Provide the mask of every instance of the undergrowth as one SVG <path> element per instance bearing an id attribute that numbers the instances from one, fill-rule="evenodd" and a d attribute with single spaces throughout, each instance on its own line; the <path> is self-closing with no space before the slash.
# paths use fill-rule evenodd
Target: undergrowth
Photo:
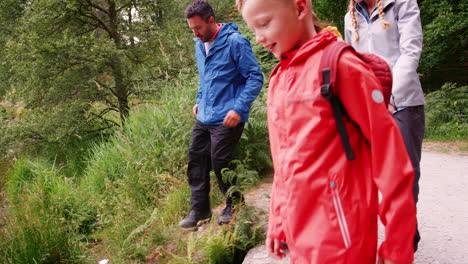
<path id="1" fill-rule="evenodd" d="M 230 263 L 227 259 L 241 259 L 245 251 L 260 240 L 261 234 L 249 209 L 239 208 L 238 218 L 232 225 L 221 228 L 210 227 L 210 231 L 198 238 L 188 239 L 190 235 L 181 231 L 177 223 L 188 212 L 190 195 L 186 177 L 187 163 L 187 151 L 194 119 L 191 111 L 197 88 L 197 80 L 181 76 L 163 88 L 160 99 L 134 109 L 124 128 L 118 130 L 111 136 L 99 143 L 93 143 L 81 153 L 89 153 L 88 158 L 78 157 L 79 162 L 71 165 L 51 158 L 18 158 L 7 176 L 6 186 L 8 213 L 4 226 L 0 226 L 0 261 L 17 264 L 28 263 L 93 263 L 106 258 L 112 263 L 201 263 Z M 259 172 L 268 170 L 271 166 L 267 141 L 265 114 L 260 104 L 255 104 L 237 152 L 235 169 L 223 171 L 227 178 L 235 176 L 242 190 L 258 181 Z M 213 207 L 223 202 L 224 198 L 218 189 L 216 179 L 212 177 L 211 200 Z"/>

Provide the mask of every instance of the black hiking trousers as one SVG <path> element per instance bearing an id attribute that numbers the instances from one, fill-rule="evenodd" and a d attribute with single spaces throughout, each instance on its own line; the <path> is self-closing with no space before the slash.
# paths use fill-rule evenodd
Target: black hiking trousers
<path id="1" fill-rule="evenodd" d="M 192 136 L 188 154 L 189 158 L 188 167 L 188 179 L 191 191 L 191 209 L 200 212 L 207 212 L 210 208 L 209 191 L 210 193 L 210 170 L 214 171 L 217 179 L 218 185 L 222 193 L 225 195 L 231 184 L 223 182 L 221 171 L 224 168 L 234 169 L 230 164 L 233 158 L 235 148 L 239 141 L 246 123 L 241 122 L 235 127 L 228 127 L 221 125 L 206 125 L 197 121 L 192 131 Z M 230 197 L 226 197 L 226 205 L 231 206 L 233 198 L 240 199 L 240 193 L 235 193 Z"/>
<path id="2" fill-rule="evenodd" d="M 415 176 L 413 186 L 413 194 L 415 203 L 418 202 L 420 174 L 420 165 L 423 139 L 425 128 L 425 120 L 424 105 L 416 106 L 408 107 L 393 114 L 394 119 L 398 125 L 405 143 L 406 147 L 408 153 L 415 171 Z M 417 225 L 413 244 L 415 253 L 416 251 L 421 237 Z"/>

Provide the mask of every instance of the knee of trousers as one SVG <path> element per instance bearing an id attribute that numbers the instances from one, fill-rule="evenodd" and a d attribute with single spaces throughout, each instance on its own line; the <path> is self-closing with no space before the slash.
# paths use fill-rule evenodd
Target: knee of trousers
<path id="1" fill-rule="evenodd" d="M 211 160 L 213 168 L 214 169 L 218 169 L 227 168 L 234 169 L 235 167 L 236 166 L 232 163 L 231 162 L 233 159 L 231 155 L 222 157 L 213 156 L 212 155 Z"/>
<path id="2" fill-rule="evenodd" d="M 198 162 L 200 161 L 204 161 L 207 159 L 209 159 L 210 155 L 208 152 L 203 151 L 199 151 L 189 150 L 188 153 L 189 162 L 192 161 Z"/>

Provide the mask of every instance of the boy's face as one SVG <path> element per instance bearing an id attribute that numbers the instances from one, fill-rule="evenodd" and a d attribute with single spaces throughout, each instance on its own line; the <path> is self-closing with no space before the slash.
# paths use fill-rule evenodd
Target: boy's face
<path id="1" fill-rule="evenodd" d="M 202 41 L 202 42 L 206 42 L 210 40 L 213 35 L 216 31 L 215 22 L 213 17 L 210 17 L 208 22 L 205 22 L 200 16 L 196 16 L 191 18 L 187 19 L 188 24 L 194 35 L 196 37 Z"/>
<path id="2" fill-rule="evenodd" d="M 294 0 L 246 0 L 242 9 L 242 15 L 247 24 L 254 32 L 256 36 L 256 42 L 263 45 L 263 46 L 271 51 L 275 57 L 279 59 L 283 53 L 290 51 L 299 47 L 301 43 L 300 44 L 301 33 L 299 29 L 300 27 L 298 17 L 298 13 L 295 7 Z"/>

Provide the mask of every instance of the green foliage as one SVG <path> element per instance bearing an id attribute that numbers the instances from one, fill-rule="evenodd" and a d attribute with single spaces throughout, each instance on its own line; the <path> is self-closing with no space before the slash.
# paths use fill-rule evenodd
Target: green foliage
<path id="1" fill-rule="evenodd" d="M 172 256 L 170 260 L 164 260 L 163 263 L 178 263 L 191 264 L 199 263 L 222 264 L 231 264 L 242 263 L 242 261 L 248 251 L 259 244 L 265 239 L 262 227 L 258 224 L 259 220 L 254 213 L 254 209 L 250 207 L 245 206 L 236 208 L 237 213 L 233 214 L 234 220 L 229 224 L 224 226 L 218 227 L 214 221 L 208 224 L 208 229 L 200 233 L 195 233 L 189 234 L 188 239 L 179 242 L 185 246 L 185 248 Z"/>
<path id="2" fill-rule="evenodd" d="M 25 4 L 28 0 L 4 0 L 0 2 L 0 46 L 5 47 L 7 41 L 16 35 L 14 33 L 18 24 L 17 21 L 22 15 Z M 5 59 L 8 52 L 8 50 L 4 48 L 0 49 L 0 99 L 4 96 L 7 91 L 7 86 L 6 84 L 8 79 L 11 74 L 10 70 L 11 66 L 11 62 Z"/>
<path id="3" fill-rule="evenodd" d="M 223 181 L 232 185 L 227 192 L 226 195 L 229 196 L 237 192 L 244 193 L 248 189 L 254 186 L 258 183 L 259 179 L 259 175 L 257 171 L 247 169 L 245 165 L 241 161 L 237 160 L 233 160 L 229 166 L 234 169 L 224 168 L 221 172 Z M 248 159 L 248 154 L 245 158 Z"/>
<path id="4" fill-rule="evenodd" d="M 0 240 L 0 245 L 8 259 L 19 260 L 12 263 L 29 263 L 22 258 L 30 260 L 53 257 L 50 263 L 73 263 L 102 257 L 97 251 L 112 252 L 112 256 L 103 256 L 117 263 L 142 263 L 156 248 L 164 254 L 165 263 L 182 261 L 187 243 L 176 224 L 188 210 L 190 193 L 186 182 L 187 150 L 194 118 L 191 112 L 198 80 L 182 75 L 164 88 L 158 101 L 135 108 L 125 126 L 99 144 L 94 143 L 88 152 L 77 153 L 78 165 L 58 162 L 53 159 L 17 159 L 8 177 L 7 198 L 12 210 Z M 225 175 L 236 176 L 243 189 L 254 184 L 258 178 L 258 170 L 269 166 L 270 159 L 255 158 L 259 149 L 268 153 L 266 127 L 265 112 L 259 103 L 257 113 L 252 113 L 251 129 L 246 129 L 248 137 L 242 139 L 242 147 L 236 155 L 239 160 L 235 170 L 229 171 Z M 240 257 L 260 233 L 253 224 L 257 220 L 249 219 L 236 222 L 237 229 L 231 229 L 230 233 L 207 244 L 207 255 L 221 253 L 222 241 L 229 241 L 228 254 Z M 222 201 L 223 197 L 216 186 L 216 181 L 212 181 L 211 199 L 214 206 Z M 67 145 L 71 151 L 87 147 L 78 143 Z M 168 244 L 177 244 L 176 248 L 166 251 L 161 248 Z M 54 251 L 56 243 L 61 243 L 60 257 Z M 93 244 L 86 241 L 94 241 L 98 245 L 89 250 L 83 248 Z M 29 240 L 27 236 L 32 230 L 37 234 Z M 84 153 L 90 153 L 87 159 L 78 157 Z M 35 250 L 25 251 L 33 246 Z M 23 219 L 33 219 L 30 223 Z"/>
<path id="5" fill-rule="evenodd" d="M 16 117 L 17 108 L 10 103 L 1 103 L 0 106 L 0 126 L 4 125 L 5 124 L 9 121 L 14 120 Z"/>
<path id="6" fill-rule="evenodd" d="M 466 84 L 468 80 L 466 76 L 467 68 L 466 66 L 468 43 L 466 32 L 468 31 L 468 1 L 464 0 L 460 1 L 444 0 L 445 1 L 429 0 L 424 0 L 421 5 L 421 15 L 424 32 L 424 43 L 419 70 L 422 75 L 426 91 L 435 90 L 439 88 L 444 82 L 452 82 L 454 81 Z"/>
<path id="7" fill-rule="evenodd" d="M 183 19 L 183 7 L 186 1 L 140 1 L 112 0 L 108 6 L 101 1 L 65 1 L 55 0 L 33 1 L 8 1 L 1 2 L 0 31 L 0 42 L 5 48 L 0 51 L 0 96 L 4 95 L 5 99 L 12 102 L 24 101 L 26 110 L 25 118 L 20 122 L 12 119 L 8 124 L 4 123 L 0 124 L 2 131 L 9 131 L 0 136 L 1 150 L 3 153 L 8 145 L 19 152 L 25 154 L 18 145 L 37 145 L 37 151 L 44 145 L 73 141 L 77 137 L 92 137 L 119 124 L 121 119 L 125 119 L 131 106 L 151 97 L 159 96 L 159 92 L 166 82 L 181 72 L 187 74 L 194 72 L 193 45 L 186 23 Z"/>
<path id="8" fill-rule="evenodd" d="M 349 0 L 336 0 L 332 1 L 328 0 L 313 0 L 312 2 L 313 8 L 316 13 L 325 25 L 331 25 L 337 27 L 344 37 L 344 17 L 347 11 L 348 7 Z"/>
<path id="9" fill-rule="evenodd" d="M 161 204 L 160 209 L 161 207 L 160 219 L 159 221 L 161 230 L 168 226 L 172 224 L 177 222 L 185 216 L 186 212 L 188 212 L 190 208 L 190 189 L 185 186 L 186 185 L 179 184 L 165 197 L 160 200 Z"/>
<path id="10" fill-rule="evenodd" d="M 254 216 L 252 208 L 243 207 L 243 208 L 238 209 L 239 211 L 235 216 L 234 224 L 227 225 L 221 232 L 221 234 L 213 235 L 209 232 L 199 239 L 197 247 L 201 247 L 203 253 L 202 260 L 197 263 L 224 264 L 230 264 L 241 263 L 247 252 L 264 240 L 264 236 L 263 231 L 260 225 L 258 225 L 259 219 Z"/>
<path id="11" fill-rule="evenodd" d="M 196 83 L 192 81 L 176 80 L 164 90 L 162 96 L 164 100 L 160 107 L 140 106 L 129 119 L 125 128 L 119 131 L 103 145 L 96 145 L 93 149 L 93 162 L 88 166 L 81 186 L 97 195 L 103 194 L 107 188 L 105 184 L 110 184 L 115 181 L 135 189 L 134 199 L 140 200 L 143 204 L 151 200 L 153 195 L 159 197 L 155 188 L 165 193 L 165 187 L 171 187 L 171 178 L 175 177 L 174 180 L 180 179 L 185 176 L 185 168 L 187 160 L 186 150 L 189 144 L 191 128 L 194 121 L 193 115 L 190 111 L 196 91 Z"/>
<path id="12" fill-rule="evenodd" d="M 468 86 L 458 86 L 453 83 L 447 83 L 439 90 L 431 93 L 426 96 L 427 103 L 425 107 L 426 117 L 426 137 L 430 139 L 445 140 L 468 140 Z"/>
<path id="13" fill-rule="evenodd" d="M 94 209 L 85 203 L 85 199 L 80 191 L 76 189 L 71 178 L 64 176 L 54 164 L 50 164 L 47 160 L 37 160 L 33 162 L 22 159 L 15 162 L 7 181 L 7 197 L 14 210 L 17 207 L 20 211 L 23 205 L 28 211 L 23 211 L 33 217 L 37 212 L 39 214 L 48 212 L 56 217 L 69 222 L 74 226 L 82 233 L 91 233 L 92 225 L 95 221 L 96 213 Z"/>
<path id="14" fill-rule="evenodd" d="M 81 102 L 71 101 L 66 104 L 62 104 L 52 109 L 40 107 L 33 109 L 25 109 L 21 117 L 17 117 L 13 120 L 3 123 L 4 128 L 0 135 L 0 140 L 2 147 L 1 151 L 5 151 L 11 149 L 24 154 L 42 148 L 46 145 L 54 145 L 59 148 L 69 144 L 72 140 L 80 139 L 82 134 L 86 131 L 91 131 L 97 128 L 97 124 L 87 123 L 89 120 L 83 113 L 89 111 L 90 105 Z"/>
<path id="15" fill-rule="evenodd" d="M 0 230 L 0 259 L 6 264 L 20 264 L 39 263 L 43 264 L 56 263 L 84 263 L 81 254 L 82 250 L 76 240 L 73 233 L 70 233 L 69 228 L 66 223 L 49 215 L 36 215 L 25 218 L 16 218 L 12 217 L 7 226 L 8 229 L 4 229 Z"/>
<path id="16" fill-rule="evenodd" d="M 0 237 L 0 248 L 2 248 L 4 259 L 7 263 L 80 263 L 82 249 L 78 241 L 85 239 L 85 235 L 92 232 L 96 221 L 96 210 L 86 202 L 86 198 L 80 191 L 75 189 L 72 180 L 61 174 L 59 169 L 45 160 L 39 160 L 32 162 L 20 159 L 16 161 L 7 182 L 7 196 L 10 206 L 9 217 Z"/>
<path id="17" fill-rule="evenodd" d="M 268 138 L 268 127 L 266 113 L 266 98 L 267 90 L 265 86 L 256 101 L 255 100 L 251 108 L 251 113 L 249 119 L 249 123 L 247 123 L 243 132 L 238 149 L 238 152 L 245 153 L 243 159 L 243 163 L 246 164 L 246 168 L 254 170 L 262 174 L 272 169 L 273 165 L 271 160 L 269 143 Z"/>

